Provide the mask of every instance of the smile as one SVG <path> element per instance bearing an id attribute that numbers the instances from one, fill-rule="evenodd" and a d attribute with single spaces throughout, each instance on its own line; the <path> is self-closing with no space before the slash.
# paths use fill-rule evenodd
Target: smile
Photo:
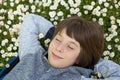
<path id="1" fill-rule="evenodd" d="M 58 59 L 63 59 L 63 58 L 53 53 L 52 52 L 53 58 Z"/>

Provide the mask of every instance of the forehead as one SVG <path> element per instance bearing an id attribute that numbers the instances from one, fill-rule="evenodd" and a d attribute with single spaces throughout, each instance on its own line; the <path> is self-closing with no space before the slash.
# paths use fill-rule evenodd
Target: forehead
<path id="1" fill-rule="evenodd" d="M 77 41 L 73 38 L 69 37 L 66 33 L 66 29 L 63 29 L 60 33 L 59 31 L 57 35 L 61 36 L 58 38 L 64 41 L 63 42 L 70 44 L 72 44 L 76 46 L 76 47 L 80 47 L 80 45 L 78 41 Z"/>
<path id="2" fill-rule="evenodd" d="M 79 37 L 80 34 L 79 33 L 81 30 L 79 25 L 76 25 L 71 22 L 72 23 L 66 23 L 62 25 L 58 25 L 56 28 L 56 30 L 54 36 L 58 33 L 62 33 L 65 29 L 67 31 L 65 32 L 68 37 L 69 35 L 69 37 L 74 39 L 79 42 L 79 41 L 80 35 Z M 79 43 L 79 44 L 80 44 L 81 43 Z"/>
<path id="3" fill-rule="evenodd" d="M 74 36 L 75 34 L 73 33 L 75 32 L 68 28 L 63 28 L 59 30 L 58 33 L 59 34 L 61 35 L 63 33 L 67 35 L 69 37 L 76 40 Z"/>
<path id="4" fill-rule="evenodd" d="M 72 41 L 76 41 L 76 39 L 75 38 L 68 35 L 66 31 L 66 29 L 61 30 L 63 31 L 58 32 L 58 35 L 67 39 L 71 39 Z"/>

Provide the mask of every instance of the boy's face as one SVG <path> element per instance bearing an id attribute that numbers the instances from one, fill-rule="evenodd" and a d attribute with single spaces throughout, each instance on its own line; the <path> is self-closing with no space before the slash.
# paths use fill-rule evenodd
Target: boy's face
<path id="1" fill-rule="evenodd" d="M 48 53 L 48 60 L 51 65 L 56 68 L 63 68 L 73 65 L 76 61 L 79 55 L 81 49 L 79 43 L 79 42 L 72 38 L 66 35 L 66 31 L 64 28 L 62 32 L 57 34 L 51 42 L 49 46 Z"/>

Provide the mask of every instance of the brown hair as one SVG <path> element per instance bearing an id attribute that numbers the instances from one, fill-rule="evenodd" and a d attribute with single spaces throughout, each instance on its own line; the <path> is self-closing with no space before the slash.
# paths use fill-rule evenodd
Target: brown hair
<path id="1" fill-rule="evenodd" d="M 55 32 L 54 36 L 59 32 L 60 32 L 64 29 L 66 29 L 66 33 L 69 37 L 73 38 L 77 41 L 79 42 L 81 49 L 80 55 L 79 56 L 76 62 L 77 62 L 76 65 L 81 67 L 88 68 L 94 66 L 99 60 L 102 55 L 104 48 L 104 33 L 101 27 L 98 23 L 91 21 L 89 21 L 77 16 L 73 16 L 75 17 L 71 17 L 66 19 L 62 21 L 58 24 L 56 29 Z"/>

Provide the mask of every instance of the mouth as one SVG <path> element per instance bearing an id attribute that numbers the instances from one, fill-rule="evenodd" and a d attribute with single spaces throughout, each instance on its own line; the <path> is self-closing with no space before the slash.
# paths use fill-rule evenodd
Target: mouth
<path id="1" fill-rule="evenodd" d="M 63 58 L 59 56 L 54 53 L 52 53 L 53 57 L 53 58 L 58 59 L 63 59 Z"/>

